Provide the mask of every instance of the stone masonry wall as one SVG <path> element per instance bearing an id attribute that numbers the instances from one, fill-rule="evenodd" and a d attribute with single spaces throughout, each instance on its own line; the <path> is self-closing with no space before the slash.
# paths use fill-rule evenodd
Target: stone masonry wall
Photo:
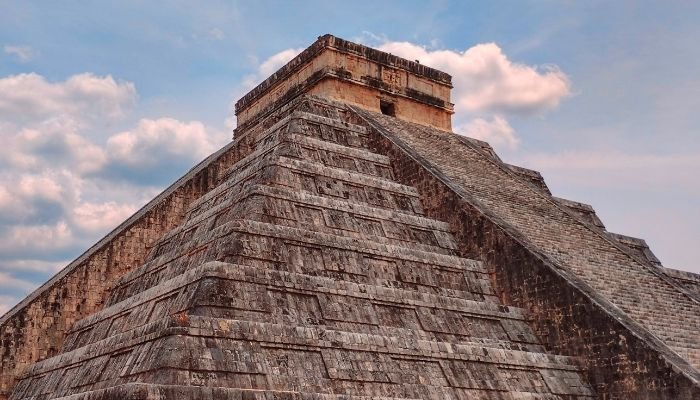
<path id="1" fill-rule="evenodd" d="M 531 324 L 551 352 L 580 357 L 586 368 L 588 380 L 601 399 L 700 399 L 700 387 L 692 369 L 680 370 L 677 365 L 688 365 L 670 350 L 661 356 L 659 349 L 668 349 L 657 338 L 641 330 L 629 329 L 633 323 L 614 306 L 595 295 L 594 291 L 567 271 L 554 265 L 543 255 L 519 239 L 518 234 L 471 200 L 469 195 L 450 182 L 438 167 L 375 121 L 382 115 L 360 112 L 366 121 L 373 121 L 376 152 L 391 157 L 398 182 L 417 187 L 427 216 L 450 223 L 453 227 L 462 256 L 482 260 L 492 271 L 492 276 L 503 302 L 528 309 L 532 318 Z"/>
<path id="2" fill-rule="evenodd" d="M 2 349 L 2 357 L 0 361 L 0 399 L 5 399 L 12 388 L 16 377 L 30 364 L 55 355 L 60 350 L 66 335 L 74 322 L 98 311 L 103 307 L 109 289 L 118 278 L 142 263 L 154 244 L 162 236 L 180 224 L 188 207 L 192 202 L 217 185 L 220 172 L 247 153 L 247 138 L 228 145 L 202 162 L 127 220 L 0 319 L 0 345 Z"/>
<path id="3" fill-rule="evenodd" d="M 2 349 L 2 358 L 0 362 L 0 398 L 5 398 L 13 385 L 15 377 L 28 365 L 56 354 L 61 347 L 66 334 L 74 322 L 101 309 L 107 295 L 107 290 L 117 278 L 142 263 L 153 244 L 164 234 L 180 223 L 189 204 L 209 189 L 216 182 L 218 171 L 229 162 L 227 153 L 223 153 L 193 172 L 146 206 L 104 239 L 67 267 L 58 275 L 2 317 L 0 328 L 0 345 Z"/>
<path id="4" fill-rule="evenodd" d="M 0 400 L 5 400 L 12 389 L 18 375 L 31 364 L 57 354 L 63 344 L 67 333 L 75 322 L 103 309 L 110 288 L 121 276 L 143 263 L 154 244 L 165 234 L 180 225 L 190 204 L 219 184 L 224 171 L 252 151 L 257 135 L 274 124 L 298 105 L 299 101 L 293 101 L 284 107 L 274 116 L 258 120 L 246 129 L 246 133 L 206 159 L 192 169 L 162 193 L 93 246 L 45 284 L 0 318 L 0 345 L 2 352 L 0 363 Z"/>

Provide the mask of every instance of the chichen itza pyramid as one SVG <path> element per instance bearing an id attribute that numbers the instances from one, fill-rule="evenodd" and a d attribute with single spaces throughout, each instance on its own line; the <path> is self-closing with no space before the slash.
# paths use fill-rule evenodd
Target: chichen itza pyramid
<path id="1" fill-rule="evenodd" d="M 2 348 L 0 399 L 158 399 L 303 400 L 380 399 L 700 399 L 700 276 L 664 268 L 643 240 L 607 232 L 591 206 L 552 196 L 539 172 L 505 164 L 487 143 L 451 133 L 451 77 L 444 72 L 326 34 L 237 102 L 234 140 L 193 169 L 4 316 L 0 322 Z"/>

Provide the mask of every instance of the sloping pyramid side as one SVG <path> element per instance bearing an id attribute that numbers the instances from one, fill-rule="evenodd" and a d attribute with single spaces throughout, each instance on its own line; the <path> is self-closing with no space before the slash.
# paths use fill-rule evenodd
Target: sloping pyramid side
<path id="1" fill-rule="evenodd" d="M 572 358 L 547 354 L 526 323 L 525 310 L 500 304 L 482 263 L 456 256 L 456 245 L 448 224 L 424 217 L 416 188 L 396 183 L 389 158 L 372 152 L 366 128 L 346 122 L 347 109 L 305 97 L 289 109 L 280 111 L 277 123 L 259 135 L 253 152 L 230 169 L 224 182 L 192 205 L 183 224 L 163 238 L 144 264 L 118 281 L 104 310 L 76 323 L 65 342 L 61 354 L 29 367 L 16 387 L 10 399 L 343 399 L 347 398 L 424 399 L 576 399 L 593 397 Z"/>

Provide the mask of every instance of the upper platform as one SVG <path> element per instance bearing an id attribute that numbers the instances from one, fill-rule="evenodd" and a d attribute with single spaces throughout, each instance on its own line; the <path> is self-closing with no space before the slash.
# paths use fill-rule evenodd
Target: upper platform
<path id="1" fill-rule="evenodd" d="M 454 112 L 450 97 L 452 87 L 450 75 L 443 72 L 403 58 L 329 35 L 320 37 L 309 47 L 240 99 L 234 106 L 239 127 L 244 127 L 249 122 L 268 114 L 301 94 L 312 94 L 355 105 L 371 111 L 380 112 L 405 120 L 445 130 L 451 130 L 451 116 Z"/>

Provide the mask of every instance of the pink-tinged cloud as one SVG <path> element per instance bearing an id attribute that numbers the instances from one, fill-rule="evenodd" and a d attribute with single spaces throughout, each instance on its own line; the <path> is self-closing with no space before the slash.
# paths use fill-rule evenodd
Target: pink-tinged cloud
<path id="1" fill-rule="evenodd" d="M 454 131 L 460 134 L 487 142 L 496 148 L 503 148 L 514 149 L 519 145 L 519 140 L 516 136 L 515 131 L 510 125 L 506 119 L 501 116 L 497 115 L 490 118 L 476 118 L 464 124 L 455 127 Z"/>
<path id="2" fill-rule="evenodd" d="M 412 60 L 417 60 L 426 65 L 450 73 L 453 77 L 453 100 L 457 112 L 536 114 L 557 107 L 563 99 L 569 95 L 571 90 L 569 78 L 555 66 L 536 67 L 513 62 L 505 55 L 500 47 L 494 43 L 478 44 L 464 51 L 440 50 L 431 51 L 421 46 L 407 42 L 387 42 L 380 46 L 381 50 Z"/>
<path id="3" fill-rule="evenodd" d="M 132 82 L 118 82 L 109 75 L 102 77 L 87 73 L 75 75 L 62 82 L 49 82 L 43 76 L 33 73 L 10 76 L 0 79 L 0 118 L 7 121 L 35 121 L 39 119 L 54 119 L 60 117 L 71 117 L 79 119 L 96 119 L 103 118 L 114 119 L 122 117 L 134 103 L 136 99 L 136 89 Z"/>
<path id="4" fill-rule="evenodd" d="M 106 149 L 110 160 L 135 167 L 143 167 L 156 165 L 165 158 L 179 158 L 187 160 L 200 160 L 219 148 L 229 140 L 229 135 L 208 129 L 200 121 L 183 122 L 170 118 L 160 118 L 158 119 L 142 119 L 133 129 L 115 134 L 108 139 Z"/>

